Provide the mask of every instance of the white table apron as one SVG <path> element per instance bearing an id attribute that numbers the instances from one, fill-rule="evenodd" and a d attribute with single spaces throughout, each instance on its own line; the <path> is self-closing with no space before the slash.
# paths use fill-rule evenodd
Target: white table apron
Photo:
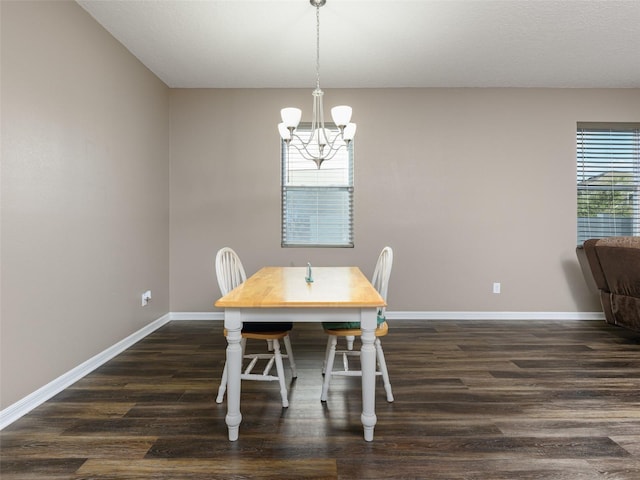
<path id="1" fill-rule="evenodd" d="M 360 353 L 362 374 L 362 410 L 361 419 L 364 430 L 364 439 L 372 442 L 376 423 L 375 406 L 376 355 L 374 345 L 377 322 L 377 307 L 356 307 L 348 308 L 334 307 L 268 308 L 224 308 L 224 325 L 227 331 L 227 343 L 226 356 L 228 377 L 227 384 L 227 410 L 226 421 L 230 441 L 237 441 L 239 434 L 239 428 L 242 418 L 240 406 L 242 355 L 241 343 L 241 331 L 244 322 L 283 322 L 287 321 L 313 323 L 326 322 L 360 322 L 362 333 L 361 340 L 362 344 Z"/>

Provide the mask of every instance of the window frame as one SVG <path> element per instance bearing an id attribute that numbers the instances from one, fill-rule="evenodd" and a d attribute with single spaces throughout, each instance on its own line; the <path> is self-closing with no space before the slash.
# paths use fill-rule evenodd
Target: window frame
<path id="1" fill-rule="evenodd" d="M 627 123 L 617 122 L 600 123 L 592 122 L 578 122 L 576 130 L 576 194 L 577 242 L 580 246 L 587 238 L 601 238 L 613 236 L 640 236 L 640 122 Z"/>
<path id="2" fill-rule="evenodd" d="M 297 140 L 294 136 L 289 147 L 281 138 L 281 248 L 354 248 L 354 141 L 342 147 L 335 157 L 324 161 L 319 169 L 312 160 L 303 160 L 293 143 Z M 291 173 L 304 171 L 316 177 L 317 184 L 291 180 Z M 329 180 L 332 162 L 346 161 L 346 167 L 332 170 L 339 173 L 343 180 L 334 182 Z M 302 203 L 316 201 L 316 212 L 306 211 L 303 207 L 297 208 L 291 204 L 296 200 Z M 297 135 L 308 136 L 311 132 L 311 123 L 301 123 L 296 130 Z M 339 225 L 335 229 L 336 235 L 325 235 L 324 240 L 322 235 L 323 225 Z M 335 206 L 334 216 L 321 214 L 323 207 L 329 209 Z M 333 135 L 338 132 L 337 127 L 330 123 L 324 126 Z M 295 162 L 307 162 L 303 170 L 295 168 Z M 308 220 L 295 221 L 291 218 L 297 214 Z M 294 233 L 301 228 L 306 229 L 307 233 Z"/>

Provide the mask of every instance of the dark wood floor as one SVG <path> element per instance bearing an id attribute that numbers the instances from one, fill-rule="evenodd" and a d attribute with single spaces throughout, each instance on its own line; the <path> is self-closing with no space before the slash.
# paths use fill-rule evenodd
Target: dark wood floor
<path id="1" fill-rule="evenodd" d="M 304 479 L 308 478 L 373 479 L 389 478 L 458 479 L 640 479 L 640 335 L 593 321 L 535 321 L 393 322 L 389 335 L 383 340 L 396 401 L 388 405 L 381 384 L 377 391 L 377 423 L 374 443 L 363 442 L 360 418 L 361 404 L 358 378 L 335 378 L 327 404 L 319 402 L 322 378 L 320 373 L 325 337 L 317 324 L 297 324 L 291 336 L 300 376 L 290 389 L 290 407 L 282 411 L 276 383 L 243 382 L 242 403 L 243 421 L 238 442 L 228 442 L 224 406 L 215 404 L 214 399 L 223 364 L 225 342 L 219 322 L 171 322 L 1 432 L 1 479 Z"/>

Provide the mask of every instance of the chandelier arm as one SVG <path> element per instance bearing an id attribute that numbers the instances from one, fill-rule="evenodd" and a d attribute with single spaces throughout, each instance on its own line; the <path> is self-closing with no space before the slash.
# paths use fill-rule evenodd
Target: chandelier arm
<path id="1" fill-rule="evenodd" d="M 338 150 L 344 145 L 338 144 L 336 147 L 336 142 L 340 141 L 345 143 L 345 145 L 348 145 L 348 142 L 344 140 L 343 132 L 342 130 L 336 131 L 334 135 L 332 136 L 330 131 L 325 130 L 324 129 L 325 135 L 323 135 L 326 141 L 325 147 L 328 147 L 329 151 Z M 306 150 L 308 146 L 314 144 L 314 132 L 312 128 L 310 137 L 306 141 L 294 131 L 292 134 L 292 138 L 287 142 L 290 142 L 295 137 L 300 145 L 303 145 Z"/>
<path id="2" fill-rule="evenodd" d="M 346 141 L 344 145 L 340 144 L 337 146 L 335 146 L 336 142 L 341 141 L 345 142 L 344 141 L 343 137 L 341 132 L 336 132 L 335 135 L 327 144 L 332 151 L 335 149 L 337 152 L 341 147 L 346 145 Z"/>
<path id="3" fill-rule="evenodd" d="M 321 163 L 325 160 L 324 157 L 314 156 L 303 147 L 303 149 L 294 144 L 293 146 L 304 159 L 312 161 L 316 163 L 318 170 L 320 167 Z"/>
<path id="4" fill-rule="evenodd" d="M 323 157 L 323 160 L 330 160 L 336 156 L 339 151 L 343 148 L 346 148 L 346 145 L 341 145 L 334 149 L 331 149 L 328 154 Z"/>
<path id="5" fill-rule="evenodd" d="M 316 155 L 310 151 L 308 147 L 311 145 L 315 145 L 310 141 L 304 142 L 298 135 L 294 135 L 299 142 L 292 142 L 291 144 L 298 152 L 304 158 L 308 160 L 317 160 L 320 156 Z M 320 157 L 325 157 L 323 155 Z"/>
<path id="6" fill-rule="evenodd" d="M 307 160 L 317 161 L 318 159 L 327 160 L 332 158 L 343 148 L 347 148 L 347 144 L 340 144 L 335 146 L 338 136 L 334 137 L 331 143 L 327 144 L 327 148 L 323 151 L 326 152 L 321 156 L 315 155 L 307 148 L 313 143 L 310 141 L 304 142 L 301 137 L 296 134 L 293 134 L 297 142 L 291 141 L 290 146 L 293 146 L 302 157 Z"/>
<path id="7" fill-rule="evenodd" d="M 323 112 L 323 100 L 322 102 L 323 92 L 317 87 L 312 94 L 314 98 L 313 101 L 313 112 L 311 128 L 312 136 L 316 129 L 324 128 L 324 124 L 322 112 Z"/>
<path id="8" fill-rule="evenodd" d="M 336 132 L 333 138 L 329 132 L 329 136 L 325 136 L 326 142 L 325 147 L 327 147 L 330 152 L 334 150 L 338 150 L 344 146 L 348 144 L 343 138 L 341 132 Z M 304 149 L 308 151 L 308 147 L 311 145 L 315 145 L 313 131 L 312 134 L 307 141 L 303 140 L 301 136 L 294 132 L 289 142 L 296 146 L 296 143 L 303 146 Z M 344 145 L 340 144 L 336 145 L 338 141 L 344 142 Z M 298 142 L 291 142 L 295 138 Z"/>

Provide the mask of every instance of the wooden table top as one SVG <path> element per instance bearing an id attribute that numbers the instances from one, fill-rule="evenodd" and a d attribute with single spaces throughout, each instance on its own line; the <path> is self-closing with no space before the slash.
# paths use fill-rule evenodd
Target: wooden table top
<path id="1" fill-rule="evenodd" d="M 386 306 L 385 301 L 358 267 L 313 267 L 313 283 L 305 282 L 307 267 L 263 267 L 245 282 L 215 302 L 215 307 L 228 308 L 283 308 L 332 307 L 353 308 Z"/>

